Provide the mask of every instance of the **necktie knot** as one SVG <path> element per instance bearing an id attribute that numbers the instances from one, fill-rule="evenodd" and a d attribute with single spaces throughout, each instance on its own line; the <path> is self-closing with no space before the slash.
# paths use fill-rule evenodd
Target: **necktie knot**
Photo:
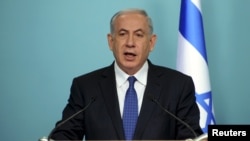
<path id="1" fill-rule="evenodd" d="M 134 82 L 135 84 L 136 78 L 134 76 L 130 76 L 129 78 L 128 76 L 129 86 L 130 87 L 134 87 Z"/>

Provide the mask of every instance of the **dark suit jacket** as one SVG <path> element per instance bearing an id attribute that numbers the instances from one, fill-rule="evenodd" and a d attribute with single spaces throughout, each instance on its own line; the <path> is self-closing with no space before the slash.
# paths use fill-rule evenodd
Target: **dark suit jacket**
<path id="1" fill-rule="evenodd" d="M 148 77 L 142 105 L 138 119 L 137 126 L 135 132 L 134 139 L 139 140 L 159 140 L 182 139 L 193 138 L 194 134 L 183 124 L 179 122 L 161 109 L 159 106 L 148 97 L 152 97 L 158 100 L 162 106 L 187 123 L 199 135 L 203 133 L 199 125 L 199 110 L 196 104 L 195 94 L 193 81 L 190 77 L 171 69 L 154 65 L 149 60 L 149 66 Z M 90 102 L 92 97 L 95 97 L 95 101 L 82 113 L 68 121 L 64 124 L 56 129 L 52 135 L 52 139 L 59 140 L 82 140 L 85 135 L 85 140 L 124 140 L 124 134 L 122 120 L 120 113 L 116 85 L 114 66 L 114 62 L 112 65 L 75 78 L 72 83 L 70 96 L 67 104 L 63 112 L 63 118 L 61 122 L 81 109 Z"/>

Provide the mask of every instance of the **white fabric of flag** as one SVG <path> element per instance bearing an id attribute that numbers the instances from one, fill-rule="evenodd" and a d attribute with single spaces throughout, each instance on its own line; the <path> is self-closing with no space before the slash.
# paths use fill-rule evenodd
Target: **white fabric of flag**
<path id="1" fill-rule="evenodd" d="M 178 43 L 177 58 L 177 70 L 186 74 L 192 77 L 194 82 L 196 94 L 196 101 L 200 110 L 200 125 L 204 133 L 207 133 L 207 126 L 211 124 L 215 124 L 215 120 L 212 99 L 212 95 L 210 83 L 208 64 L 206 52 L 204 33 L 202 17 L 201 5 L 199 0 L 182 0 L 181 3 L 180 17 L 179 26 Z"/>

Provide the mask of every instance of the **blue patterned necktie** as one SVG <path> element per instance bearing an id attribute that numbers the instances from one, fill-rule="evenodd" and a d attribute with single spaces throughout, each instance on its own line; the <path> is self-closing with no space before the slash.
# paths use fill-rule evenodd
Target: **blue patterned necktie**
<path id="1" fill-rule="evenodd" d="M 138 104 L 137 95 L 134 86 L 134 82 L 135 84 L 136 78 L 134 76 L 130 76 L 128 79 L 129 83 L 129 87 L 126 93 L 125 101 L 124 105 L 123 118 L 123 125 L 125 133 L 125 136 L 126 140 L 132 140 L 133 138 L 134 133 L 137 121 L 138 115 Z"/>

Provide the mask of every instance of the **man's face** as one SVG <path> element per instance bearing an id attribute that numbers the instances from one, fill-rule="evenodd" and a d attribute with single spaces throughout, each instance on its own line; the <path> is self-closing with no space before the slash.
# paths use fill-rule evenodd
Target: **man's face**
<path id="1" fill-rule="evenodd" d="M 114 55 L 115 58 L 120 68 L 127 73 L 127 74 L 132 75 L 138 71 L 142 66 L 147 59 L 149 55 L 150 51 L 152 51 L 154 47 L 156 40 L 156 35 L 152 34 L 150 34 L 150 30 L 148 22 L 145 16 L 141 15 L 137 13 L 128 13 L 120 16 L 116 18 L 114 25 L 114 33 L 112 34 L 108 34 L 108 40 L 109 46 Z"/>

